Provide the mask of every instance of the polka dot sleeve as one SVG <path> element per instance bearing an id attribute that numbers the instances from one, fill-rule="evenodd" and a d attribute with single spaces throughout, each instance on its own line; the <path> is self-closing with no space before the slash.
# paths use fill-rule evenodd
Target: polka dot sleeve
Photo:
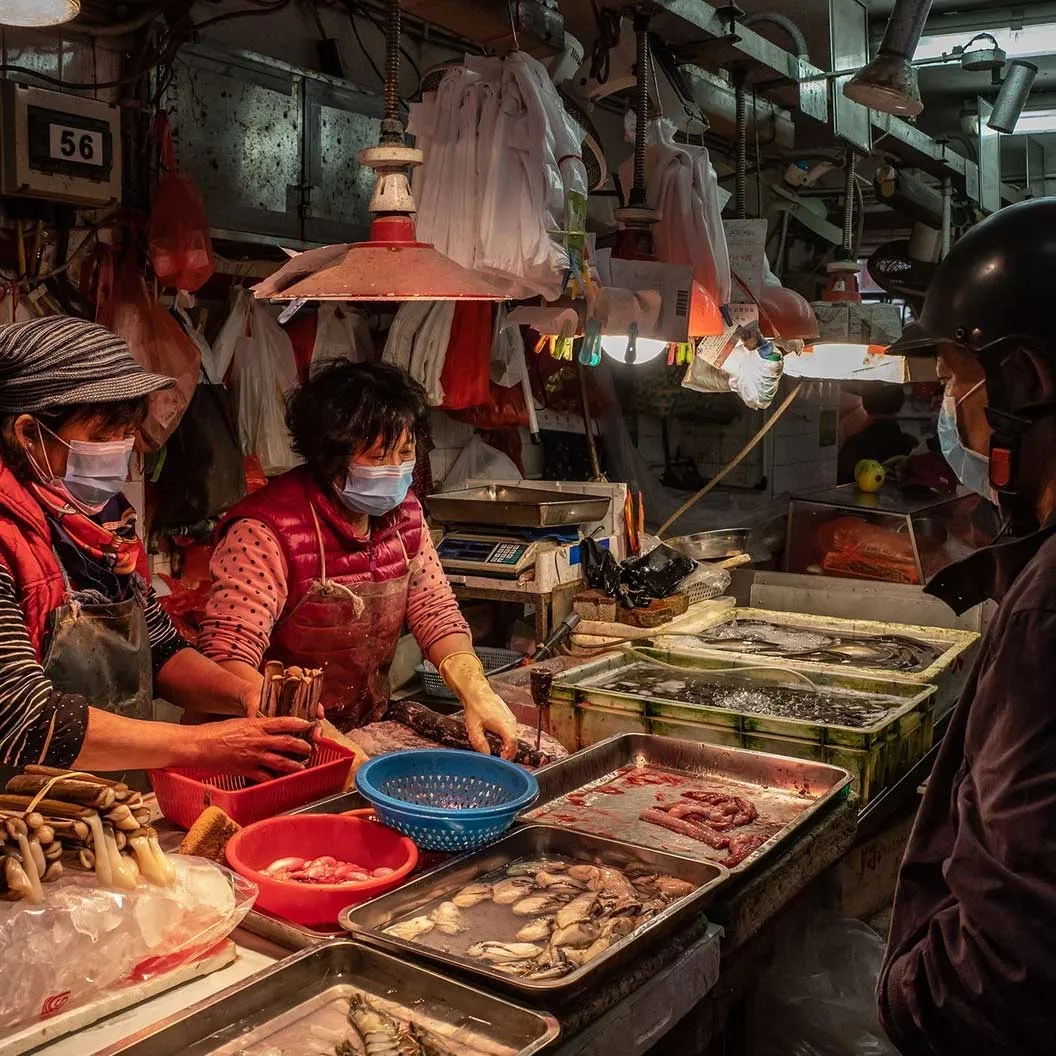
<path id="1" fill-rule="evenodd" d="M 411 564 L 407 616 L 407 625 L 424 652 L 446 635 L 457 633 L 469 634 L 469 629 L 442 568 L 431 538 L 426 529 L 420 551 Z"/>
<path id="2" fill-rule="evenodd" d="M 197 646 L 204 655 L 217 662 L 240 661 L 258 668 L 270 641 L 271 632 L 287 601 L 287 568 L 280 544 L 271 531 L 261 522 L 247 518 L 234 522 L 224 535 L 213 554 L 210 566 L 213 582 Z"/>

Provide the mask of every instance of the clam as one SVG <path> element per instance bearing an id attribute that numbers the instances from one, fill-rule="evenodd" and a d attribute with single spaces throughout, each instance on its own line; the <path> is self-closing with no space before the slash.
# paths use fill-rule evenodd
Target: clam
<path id="1" fill-rule="evenodd" d="M 534 886 L 534 875 L 520 876 L 503 880 L 493 886 L 492 891 L 492 898 L 496 904 L 505 905 L 513 904 L 530 894 Z"/>
<path id="2" fill-rule="evenodd" d="M 656 878 L 655 886 L 659 893 L 666 898 L 677 899 L 687 896 L 695 890 L 694 885 L 686 881 L 667 875 L 661 875 Z"/>
<path id="3" fill-rule="evenodd" d="M 571 878 L 566 874 L 553 873 L 546 870 L 541 870 L 535 876 L 534 881 L 536 886 L 543 889 L 553 889 L 573 891 L 582 891 L 586 885 Z"/>
<path id="4" fill-rule="evenodd" d="M 518 916 L 538 916 L 558 907 L 559 903 L 548 894 L 533 894 L 516 902 L 512 906 L 512 912 Z"/>
<path id="5" fill-rule="evenodd" d="M 561 949 L 576 948 L 583 948 L 591 945 L 599 936 L 598 928 L 588 922 L 579 921 L 564 927 L 558 928 L 551 937 L 551 946 Z"/>
<path id="6" fill-rule="evenodd" d="M 568 864 L 558 859 L 549 860 L 545 859 L 530 860 L 514 863 L 506 869 L 506 877 L 534 876 L 542 871 L 553 872 L 564 872 Z"/>
<path id="7" fill-rule="evenodd" d="M 538 942 L 548 939 L 554 926 L 552 919 L 540 917 L 533 920 L 524 925 L 516 934 L 516 939 L 528 942 Z"/>
<path id="8" fill-rule="evenodd" d="M 538 945 L 524 942 L 505 943 L 496 941 L 483 941 L 470 946 L 467 952 L 468 956 L 487 961 L 494 964 L 502 964 L 526 960 L 537 957 L 544 949 Z"/>
<path id="9" fill-rule="evenodd" d="M 597 896 L 592 892 L 585 892 L 560 909 L 555 917 L 558 928 L 564 928 L 578 921 L 588 919 L 597 903 Z"/>
<path id="10" fill-rule="evenodd" d="M 435 922 L 428 916 L 423 915 L 393 924 L 385 929 L 385 933 L 406 941 L 412 941 L 421 935 L 428 934 L 435 926 Z"/>
<path id="11" fill-rule="evenodd" d="M 463 915 L 460 909 L 453 901 L 445 901 L 430 913 L 429 917 L 433 922 L 438 930 L 444 934 L 452 936 L 460 934 L 467 930 L 463 922 Z"/>
<path id="12" fill-rule="evenodd" d="M 470 908 L 478 904 L 491 899 L 492 895 L 492 885 L 488 883 L 475 882 L 467 885 L 458 891 L 451 900 L 455 906 L 461 909 Z"/>

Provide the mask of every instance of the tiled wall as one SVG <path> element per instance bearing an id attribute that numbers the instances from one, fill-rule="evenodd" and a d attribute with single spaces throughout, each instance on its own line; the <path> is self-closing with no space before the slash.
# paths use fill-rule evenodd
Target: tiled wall
<path id="1" fill-rule="evenodd" d="M 834 385 L 812 385 L 799 396 L 760 445 L 754 450 L 724 479 L 723 486 L 758 489 L 766 480 L 765 490 L 772 498 L 787 492 L 801 492 L 834 484 L 836 479 L 837 449 L 835 441 L 838 388 Z M 729 424 L 695 420 L 687 415 L 667 419 L 670 451 L 673 457 L 679 448 L 682 456 L 692 458 L 703 476 L 711 478 L 737 455 L 765 421 L 765 413 L 742 407 L 739 416 Z M 638 415 L 639 451 L 658 475 L 664 470 L 660 418 Z M 778 405 L 787 393 L 783 386 L 773 404 Z"/>

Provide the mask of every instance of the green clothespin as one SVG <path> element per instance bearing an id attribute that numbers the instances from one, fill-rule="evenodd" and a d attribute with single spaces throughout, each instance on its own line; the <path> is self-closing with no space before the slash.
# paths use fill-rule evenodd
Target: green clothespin
<path id="1" fill-rule="evenodd" d="M 600 323 L 595 319 L 588 319 L 584 326 L 584 336 L 580 347 L 579 362 L 586 366 L 595 367 L 600 364 L 602 351 L 601 342 L 602 337 Z"/>
<path id="2" fill-rule="evenodd" d="M 574 338 L 575 328 L 571 320 L 566 320 L 562 325 L 561 329 L 556 341 L 553 355 L 556 360 L 562 360 L 573 361 Z"/>

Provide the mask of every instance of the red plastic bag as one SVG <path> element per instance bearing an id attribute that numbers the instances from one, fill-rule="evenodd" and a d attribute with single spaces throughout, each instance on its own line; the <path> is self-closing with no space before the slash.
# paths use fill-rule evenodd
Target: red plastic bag
<path id="1" fill-rule="evenodd" d="M 522 387 L 520 385 L 508 387 L 499 386 L 490 381 L 489 386 L 489 399 L 485 403 L 462 410 L 449 412 L 451 417 L 480 429 L 496 429 L 519 426 L 527 428 L 529 424 L 529 417 Z"/>
<path id="2" fill-rule="evenodd" d="M 490 396 L 490 369 L 493 323 L 493 307 L 489 302 L 456 302 L 441 379 L 444 398 L 441 408 L 446 411 L 462 410 L 488 403 Z"/>
<path id="3" fill-rule="evenodd" d="M 112 264 L 104 263 L 100 273 L 97 321 L 112 330 L 126 341 L 132 354 L 146 370 L 174 378 L 177 386 L 151 394 L 148 414 L 139 432 L 146 450 L 158 450 L 176 429 L 194 394 L 201 371 L 201 350 L 164 307 L 150 296 L 143 278 L 135 266 L 133 254 L 129 252 L 110 286 L 107 272 L 113 274 Z"/>
<path id="4" fill-rule="evenodd" d="M 199 290 L 214 273 L 215 265 L 207 215 L 200 193 L 192 180 L 176 171 L 171 131 L 167 115 L 162 111 L 155 119 L 153 135 L 161 150 L 162 173 L 157 186 L 150 218 L 149 253 L 154 272 L 162 286 L 191 291 Z"/>

